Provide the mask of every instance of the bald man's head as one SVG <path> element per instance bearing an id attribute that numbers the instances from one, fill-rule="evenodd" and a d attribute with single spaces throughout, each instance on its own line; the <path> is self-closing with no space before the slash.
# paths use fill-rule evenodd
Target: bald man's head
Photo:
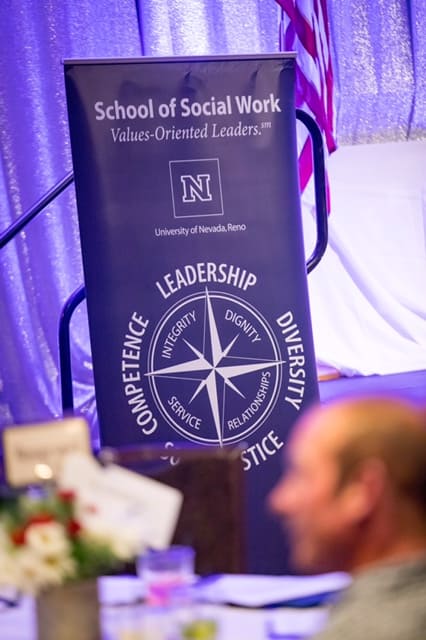
<path id="1" fill-rule="evenodd" d="M 403 498 L 415 502 L 426 517 L 426 413 L 404 401 L 390 398 L 367 397 L 335 404 L 334 409 L 330 407 L 330 418 L 334 414 L 335 426 L 331 425 L 330 436 L 335 428 L 336 452 L 340 473 L 340 485 L 342 486 L 349 480 L 364 461 L 374 458 L 382 461 L 386 468 L 389 480 L 394 490 Z"/>
<path id="2" fill-rule="evenodd" d="M 423 540 L 426 548 L 426 428 L 424 413 L 404 401 L 391 398 L 365 397 L 340 400 L 313 408 L 302 417 L 295 427 L 287 449 L 286 469 L 282 480 L 272 492 L 270 502 L 274 511 L 283 517 L 285 528 L 289 531 L 295 564 L 300 568 L 310 570 L 352 569 L 366 550 L 366 542 L 372 545 L 377 531 L 395 538 L 413 533 L 413 537 Z"/>

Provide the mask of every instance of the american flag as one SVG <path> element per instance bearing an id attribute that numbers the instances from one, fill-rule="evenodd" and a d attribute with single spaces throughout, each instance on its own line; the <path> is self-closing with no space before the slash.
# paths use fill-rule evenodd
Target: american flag
<path id="1" fill-rule="evenodd" d="M 330 43 L 327 4 L 327 0 L 276 0 L 281 7 L 280 26 L 280 50 L 285 51 L 293 51 L 297 52 L 296 65 L 296 107 L 303 109 L 315 119 L 323 134 L 326 149 L 330 154 L 336 149 L 334 108 L 333 103 L 333 74 L 329 43 Z M 301 193 L 309 187 L 313 173 L 312 144 L 305 128 L 298 124 L 299 168 Z"/>

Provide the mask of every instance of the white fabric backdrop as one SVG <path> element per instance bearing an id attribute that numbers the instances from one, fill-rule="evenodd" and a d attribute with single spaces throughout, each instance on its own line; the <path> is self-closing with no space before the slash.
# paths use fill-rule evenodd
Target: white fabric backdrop
<path id="1" fill-rule="evenodd" d="M 323 261 L 308 277 L 316 353 L 319 362 L 336 368 L 345 375 L 387 374 L 405 371 L 426 369 L 426 141 L 341 146 L 329 159 L 332 210 L 329 221 L 330 241 Z M 312 246 L 314 229 L 308 202 L 304 204 L 305 242 L 308 251 Z"/>

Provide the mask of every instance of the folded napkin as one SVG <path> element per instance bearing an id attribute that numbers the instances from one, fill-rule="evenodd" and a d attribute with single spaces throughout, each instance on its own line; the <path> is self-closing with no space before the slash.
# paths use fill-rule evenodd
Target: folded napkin
<path id="1" fill-rule="evenodd" d="M 223 603 L 246 607 L 264 607 L 283 606 L 302 607 L 322 605 L 332 599 L 336 594 L 349 585 L 351 580 L 348 574 L 338 572 L 309 576 L 277 576 L 255 575 L 219 575 L 201 579 L 195 587 L 195 595 L 198 600 L 218 604 Z"/>

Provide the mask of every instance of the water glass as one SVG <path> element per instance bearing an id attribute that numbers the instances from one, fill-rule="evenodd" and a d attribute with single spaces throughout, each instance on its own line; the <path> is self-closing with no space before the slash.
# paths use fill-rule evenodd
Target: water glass
<path id="1" fill-rule="evenodd" d="M 159 550 L 149 549 L 138 559 L 138 575 L 142 579 L 145 590 L 145 599 L 147 604 L 155 606 L 167 606 L 171 604 L 183 602 L 189 597 L 191 585 L 194 579 L 194 563 L 195 555 L 193 547 L 180 545 L 173 545 L 167 549 Z"/>

